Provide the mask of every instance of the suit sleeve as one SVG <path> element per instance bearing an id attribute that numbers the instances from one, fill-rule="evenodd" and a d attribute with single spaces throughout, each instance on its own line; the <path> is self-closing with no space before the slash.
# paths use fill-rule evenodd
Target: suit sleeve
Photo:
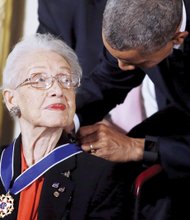
<path id="1" fill-rule="evenodd" d="M 189 174 L 190 166 L 190 129 L 189 131 L 190 125 L 190 117 L 189 112 L 185 111 L 178 107 L 174 105 L 170 105 L 164 109 L 159 111 L 132 129 L 128 134 L 129 136 L 139 138 L 145 138 L 153 143 L 154 142 L 155 147 L 158 152 L 159 161 L 161 164 L 169 179 L 177 179 L 190 177 L 190 172 Z"/>
<path id="2" fill-rule="evenodd" d="M 174 179 L 186 178 L 187 176 L 189 179 L 190 175 L 189 171 L 190 169 L 190 134 L 187 134 L 189 135 L 170 137 L 165 137 L 159 138 L 158 143 L 157 143 L 159 147 L 160 160 L 163 167 L 166 171 L 169 177 L 169 178 Z"/>

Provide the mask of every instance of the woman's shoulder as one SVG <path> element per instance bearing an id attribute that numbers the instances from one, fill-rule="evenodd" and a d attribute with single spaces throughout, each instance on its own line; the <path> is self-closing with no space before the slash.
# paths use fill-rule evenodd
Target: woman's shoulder
<path id="1" fill-rule="evenodd" d="M 89 167 L 91 164 L 92 166 L 95 165 L 99 167 L 101 167 L 110 166 L 108 167 L 116 166 L 117 163 L 104 159 L 86 152 L 82 152 L 82 153 L 77 155 L 78 161 L 87 165 L 88 163 Z"/>
<path id="2" fill-rule="evenodd" d="M 125 165 L 120 163 L 112 162 L 108 160 L 90 154 L 90 153 L 83 152 L 77 155 L 77 169 L 81 171 L 82 172 L 88 173 L 91 175 L 103 175 L 101 174 L 107 175 L 111 174 L 118 178 L 120 176 L 121 178 L 123 170 L 124 172 Z"/>

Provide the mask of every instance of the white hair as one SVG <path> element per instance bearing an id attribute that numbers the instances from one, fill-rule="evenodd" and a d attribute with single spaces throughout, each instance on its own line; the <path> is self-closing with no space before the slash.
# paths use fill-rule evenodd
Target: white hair
<path id="1" fill-rule="evenodd" d="M 22 68 L 24 64 L 22 61 L 22 59 L 25 55 L 35 51 L 43 50 L 44 51 L 52 51 L 60 55 L 67 61 L 71 68 L 72 73 L 78 76 L 79 80 L 82 76 L 82 70 L 79 64 L 78 58 L 76 54 L 73 49 L 70 48 L 66 43 L 61 40 L 50 34 L 42 34 L 36 33 L 36 34 L 29 36 L 26 37 L 16 44 L 15 46 L 11 52 L 8 56 L 7 59 L 3 73 L 3 81 L 2 88 L 9 88 L 14 89 L 18 83 L 20 77 L 20 73 Z"/>

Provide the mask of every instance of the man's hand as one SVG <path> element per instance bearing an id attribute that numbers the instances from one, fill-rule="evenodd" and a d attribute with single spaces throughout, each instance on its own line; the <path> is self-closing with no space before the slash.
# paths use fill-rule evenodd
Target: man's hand
<path id="1" fill-rule="evenodd" d="M 143 156 L 144 148 L 144 144 L 145 140 L 143 139 L 130 138 L 123 132 L 103 122 L 100 122 L 93 125 L 81 127 L 78 133 L 78 137 L 84 151 L 91 151 L 91 153 L 97 156 L 113 161 L 120 162 L 137 161 L 142 160 Z"/>

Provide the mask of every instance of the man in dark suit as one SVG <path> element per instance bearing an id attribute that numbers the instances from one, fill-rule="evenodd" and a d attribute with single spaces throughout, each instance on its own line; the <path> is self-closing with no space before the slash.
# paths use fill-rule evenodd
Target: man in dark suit
<path id="1" fill-rule="evenodd" d="M 190 175 L 190 88 L 190 37 L 188 33 L 190 30 L 190 2 L 177 0 L 168 1 L 158 0 L 142 1 L 136 0 L 108 0 L 103 18 L 103 39 L 106 49 L 103 54 L 101 63 L 90 76 L 87 82 L 83 84 L 79 91 L 77 99 L 78 104 L 77 111 L 81 125 L 88 125 L 80 129 L 80 137 L 84 150 L 88 151 L 93 148 L 93 154 L 114 161 L 126 162 L 133 161 L 140 161 L 143 163 L 148 164 L 160 162 L 168 178 L 169 183 L 168 196 L 173 199 L 167 203 L 171 208 L 171 214 L 169 211 L 167 217 L 173 219 L 183 219 L 188 210 L 183 197 L 190 195 L 186 187 L 189 183 Z M 156 87 L 157 95 L 161 95 L 162 99 L 159 104 L 160 110 L 156 113 L 131 130 L 128 136 L 109 127 L 100 123 L 92 124 L 101 120 L 107 112 L 117 104 L 122 102 L 127 93 L 133 88 L 141 83 L 147 73 Z"/>
<path id="2" fill-rule="evenodd" d="M 89 150 L 89 144 L 93 144 L 97 155 L 102 156 L 107 156 L 110 160 L 125 161 L 137 161 L 143 159 L 144 142 L 153 142 L 158 144 L 156 140 L 143 139 L 146 135 L 163 136 L 159 138 L 159 152 L 161 161 L 163 148 L 161 143 L 168 140 L 168 135 L 176 135 L 189 134 L 190 91 L 189 86 L 189 78 L 190 66 L 188 62 L 190 55 L 188 30 L 189 32 L 189 8 L 186 0 L 183 14 L 183 8 L 182 1 L 174 0 L 168 2 L 160 0 L 141 1 L 123 0 L 115 1 L 109 0 L 104 14 L 103 25 L 103 39 L 105 47 L 108 49 L 109 53 L 105 50 L 102 58 L 102 62 L 99 66 L 90 76 L 87 83 L 84 83 L 78 93 L 78 115 L 82 125 L 91 124 L 102 119 L 105 114 L 117 103 L 122 102 L 127 93 L 134 87 L 140 84 L 147 73 L 161 94 L 164 95 L 164 101 L 161 110 L 135 128 L 130 132 L 130 136 L 139 137 L 139 139 L 134 139 L 138 148 L 138 155 L 127 147 L 128 140 L 130 143 L 134 140 L 121 134 L 115 143 L 115 149 L 105 148 L 108 138 L 112 147 L 111 140 L 118 135 L 113 132 L 109 132 L 105 126 L 98 124 L 81 129 L 82 140 L 84 144 L 84 149 Z M 168 160 L 163 162 L 163 166 L 167 169 L 172 161 Z M 98 129 L 103 129 L 102 133 L 104 137 L 98 140 Z M 176 121 L 181 124 L 175 127 L 170 121 L 174 123 L 174 115 Z M 137 13 L 142 14 L 141 17 L 133 19 Z M 171 143 L 176 143 L 176 138 L 170 138 Z M 173 176 L 175 172 L 173 165 L 170 175 Z M 183 46 L 182 50 L 174 48 L 179 46 Z M 88 139 L 83 139 L 83 135 L 88 135 Z M 117 155 L 117 150 L 122 153 Z M 120 147 L 116 147 L 117 143 Z"/>

